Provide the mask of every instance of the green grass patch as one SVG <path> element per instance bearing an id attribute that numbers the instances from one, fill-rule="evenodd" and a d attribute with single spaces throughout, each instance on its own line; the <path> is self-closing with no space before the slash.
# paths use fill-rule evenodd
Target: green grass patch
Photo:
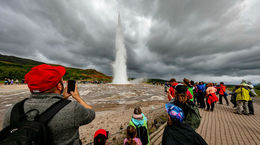
<path id="1" fill-rule="evenodd" d="M 16 79 L 20 80 L 24 79 L 25 74 L 30 71 L 31 68 L 37 65 L 42 64 L 44 63 L 28 59 L 21 58 L 13 56 L 8 56 L 0 54 L 0 80 L 2 81 L 6 79 L 4 78 L 8 78 L 16 80 Z M 111 82 L 112 78 L 112 77 L 107 76 L 104 74 L 93 69 L 82 69 L 76 68 L 66 67 L 66 73 L 64 77 L 62 78 L 65 80 L 73 79 L 76 80 L 82 80 L 101 81 L 106 81 Z M 4 83 L 5 82 L 0 82 L 0 83 Z"/>
<path id="2" fill-rule="evenodd" d="M 255 92 L 259 95 L 255 97 L 259 97 L 260 99 L 260 90 L 256 89 L 255 88 Z"/>
<path id="3" fill-rule="evenodd" d="M 226 85 L 226 86 L 228 90 L 232 90 L 236 87 L 233 85 Z"/>

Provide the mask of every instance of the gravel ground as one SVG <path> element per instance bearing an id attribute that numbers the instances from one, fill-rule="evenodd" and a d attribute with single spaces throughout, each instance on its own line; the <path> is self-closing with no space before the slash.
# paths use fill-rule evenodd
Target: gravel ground
<path id="1" fill-rule="evenodd" d="M 130 121 L 133 110 L 136 106 L 141 106 L 144 114 L 148 117 L 148 124 L 150 128 L 151 128 L 157 124 L 154 124 L 154 120 L 159 118 L 161 115 L 165 114 L 164 108 L 167 98 L 165 93 L 163 92 L 164 90 L 163 86 L 157 86 L 146 84 L 112 85 L 114 84 L 79 84 L 78 86 L 80 95 L 86 102 L 93 106 L 96 113 L 96 117 L 94 121 L 87 125 L 80 127 L 80 137 L 84 144 L 88 143 L 93 141 L 93 136 L 96 130 L 103 128 L 109 131 L 111 135 L 109 141 L 113 144 L 122 142 L 124 137 L 125 129 Z M 30 94 L 26 85 L 13 85 L 8 86 L 0 85 L 0 100 L 1 98 L 0 107 L 0 129 L 2 126 L 2 122 L 5 113 L 8 108 L 13 104 L 29 96 Z M 122 132 L 115 134 L 120 131 Z"/>

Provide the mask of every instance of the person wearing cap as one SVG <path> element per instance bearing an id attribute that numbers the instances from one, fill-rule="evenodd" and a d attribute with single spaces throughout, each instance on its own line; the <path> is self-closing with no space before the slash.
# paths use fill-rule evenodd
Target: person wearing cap
<path id="1" fill-rule="evenodd" d="M 207 145 L 207 144 L 203 138 L 194 130 L 188 125 L 184 123 L 183 123 L 185 118 L 184 111 L 179 107 L 173 104 L 169 103 L 165 105 L 166 111 L 168 116 L 168 120 L 167 125 L 164 130 L 163 135 L 162 141 L 162 145 Z"/>
<path id="2" fill-rule="evenodd" d="M 175 88 L 175 96 L 176 96 L 175 100 L 171 103 L 179 107 L 183 110 L 184 114 L 184 123 L 190 125 L 194 130 L 198 128 L 200 124 L 201 117 L 197 106 L 191 101 L 190 100 L 187 95 L 187 88 L 186 86 L 182 84 L 178 84 Z"/>
<path id="3" fill-rule="evenodd" d="M 80 96 L 76 84 L 74 92 L 67 93 L 67 88 L 64 88 L 62 77 L 64 76 L 66 71 L 64 67 L 60 66 L 51 66 L 46 64 L 42 64 L 34 67 L 25 75 L 25 80 L 31 93 L 30 97 L 25 101 L 24 106 L 24 112 L 30 111 L 30 114 L 27 114 L 27 118 L 34 118 L 34 116 L 43 112 L 52 105 L 60 100 L 64 98 L 67 99 L 71 96 L 76 100 L 69 103 L 57 113 L 54 116 L 49 122 L 48 125 L 52 140 L 51 139 L 51 143 L 55 145 L 64 145 L 71 144 L 76 145 L 81 144 L 81 140 L 79 138 L 79 127 L 86 124 L 90 123 L 95 117 L 95 113 L 92 109 L 92 107 L 85 102 Z M 8 109 L 4 119 L 3 126 L 4 127 L 8 126 L 10 123 L 10 118 L 12 107 Z"/>
<path id="4" fill-rule="evenodd" d="M 147 119 L 146 117 L 142 112 L 141 108 L 138 105 L 136 108 L 135 106 L 134 112 L 131 119 L 129 123 L 129 125 L 134 127 L 136 129 L 137 133 L 137 137 L 140 138 L 141 141 L 143 145 L 149 145 L 150 141 L 149 138 L 149 134 L 147 124 Z"/>
<path id="5" fill-rule="evenodd" d="M 249 114 L 248 103 L 249 99 L 250 101 L 250 97 L 249 92 L 250 92 L 247 88 L 248 85 L 244 83 L 241 83 L 240 86 L 235 92 L 237 94 L 236 98 L 237 104 L 236 102 L 237 106 L 237 111 L 234 113 L 239 114 L 245 113 L 243 114 L 247 115 Z"/>
<path id="6" fill-rule="evenodd" d="M 94 135 L 94 145 L 111 145 L 106 143 L 108 138 L 109 132 L 103 129 L 100 129 L 96 131 Z"/>
<path id="7" fill-rule="evenodd" d="M 254 115 L 254 110 L 253 101 L 253 97 L 256 97 L 257 95 L 255 91 L 254 92 L 254 87 L 251 82 L 250 84 L 249 82 L 248 87 L 250 91 L 249 93 L 250 97 L 249 101 L 248 102 L 249 114 Z"/>

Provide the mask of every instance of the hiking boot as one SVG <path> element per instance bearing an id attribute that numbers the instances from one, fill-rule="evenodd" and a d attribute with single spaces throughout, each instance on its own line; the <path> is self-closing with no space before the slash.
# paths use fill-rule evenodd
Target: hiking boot
<path id="1" fill-rule="evenodd" d="M 243 115 L 245 115 L 249 116 L 249 113 L 243 113 Z"/>
<path id="2" fill-rule="evenodd" d="M 237 114 L 242 115 L 242 113 L 234 112 L 234 114 Z"/>

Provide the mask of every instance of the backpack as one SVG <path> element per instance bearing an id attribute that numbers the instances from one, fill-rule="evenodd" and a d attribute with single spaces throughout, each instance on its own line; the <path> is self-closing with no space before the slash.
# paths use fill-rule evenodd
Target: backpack
<path id="1" fill-rule="evenodd" d="M 36 115 L 33 121 L 30 121 L 26 119 L 26 113 L 24 113 L 24 102 L 29 98 L 26 98 L 18 103 L 14 105 L 14 106 L 11 112 L 10 123 L 10 125 L 3 129 L 0 133 L 0 145 L 44 145 L 51 144 L 51 139 L 49 134 L 47 125 L 50 119 L 60 110 L 69 103 L 72 101 L 66 99 L 62 99 L 58 101 L 52 105 L 45 111 L 39 115 L 40 114 Z M 33 109 L 27 112 L 34 111 L 34 110 L 38 111 L 39 110 Z"/>
<path id="2" fill-rule="evenodd" d="M 224 92 L 224 96 L 228 96 L 227 92 Z"/>
<path id="3" fill-rule="evenodd" d="M 136 127 L 137 135 L 138 139 L 139 137 L 142 143 L 142 145 L 147 145 L 149 141 L 148 139 L 148 135 L 147 130 L 145 126 L 143 126 L 137 127 L 136 125 Z"/>
<path id="4" fill-rule="evenodd" d="M 187 104 L 188 108 L 189 108 L 185 119 L 184 120 L 185 123 L 191 126 L 194 130 L 198 128 L 200 124 L 201 118 L 198 107 L 194 104 Z"/>

